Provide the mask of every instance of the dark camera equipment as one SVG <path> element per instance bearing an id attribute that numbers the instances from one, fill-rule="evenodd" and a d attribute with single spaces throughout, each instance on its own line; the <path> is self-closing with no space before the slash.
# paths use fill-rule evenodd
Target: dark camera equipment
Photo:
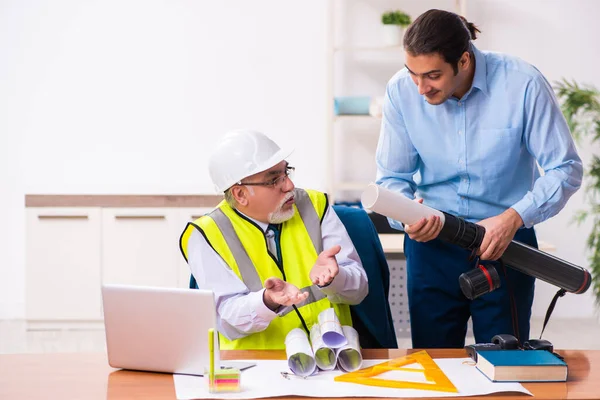
<path id="1" fill-rule="evenodd" d="M 481 226 L 444 212 L 439 211 L 409 199 L 401 193 L 397 193 L 375 184 L 370 184 L 361 195 L 361 202 L 364 207 L 378 213 L 406 224 L 414 223 L 420 218 L 435 215 L 439 216 L 443 222 L 438 238 L 449 243 L 454 244 L 471 251 L 471 258 L 474 259 L 485 235 L 485 228 Z M 591 285 L 591 275 L 587 270 L 522 243 L 512 240 L 499 260 L 502 267 L 507 266 L 525 274 L 547 282 L 560 288 L 552 300 L 545 317 L 542 329 L 542 335 L 558 299 L 568 292 L 578 294 L 586 292 Z M 475 299 L 500 287 L 500 276 L 493 265 L 477 265 L 475 268 L 459 276 L 459 284 L 464 295 L 471 300 Z M 518 336 L 515 321 L 517 317 L 514 305 L 512 311 L 513 327 Z"/>
<path id="2" fill-rule="evenodd" d="M 477 352 L 484 350 L 514 350 L 519 349 L 520 345 L 518 339 L 512 335 L 506 334 L 500 334 L 493 337 L 491 343 L 483 343 L 468 345 L 464 347 L 467 352 L 468 356 L 477 362 Z"/>
<path id="3" fill-rule="evenodd" d="M 538 250 L 532 247 L 516 241 L 512 241 L 500 259 L 508 266 L 521 272 L 547 282 L 569 292 L 578 294 L 583 293 L 589 288 L 591 281 L 590 273 L 585 269 Z M 438 237 L 443 240 L 457 245 L 468 250 L 475 252 L 481 244 L 485 233 L 485 228 L 481 226 L 444 212 L 445 222 Z M 465 296 L 471 300 L 496 289 L 500 286 L 500 276 L 493 265 L 479 266 L 463 274 L 459 278 L 460 287 Z"/>
<path id="4" fill-rule="evenodd" d="M 469 357 L 476 362 L 477 360 L 477 351 L 502 350 L 545 350 L 553 353 L 553 344 L 547 340 L 539 339 L 531 339 L 523 343 L 522 347 L 517 338 L 508 334 L 500 334 L 493 337 L 491 343 L 483 343 L 468 345 L 464 347 Z"/>
<path id="5" fill-rule="evenodd" d="M 512 240 L 498 262 L 503 266 L 505 265 L 525 274 L 547 282 L 560 288 L 553 298 L 546 313 L 539 342 L 529 341 L 528 346 L 548 346 L 540 342 L 541 338 L 559 297 L 563 297 L 566 292 L 581 294 L 588 290 L 591 283 L 591 275 L 587 270 L 522 243 Z M 457 245 L 471 251 L 471 255 L 474 256 L 482 242 L 485 232 L 485 228 L 479 225 L 468 222 L 461 218 L 445 213 L 445 222 L 438 237 L 443 240 Z M 490 292 L 500 287 L 500 277 L 495 267 L 489 264 L 484 266 L 478 263 L 477 267 L 459 276 L 459 284 L 464 295 L 471 300 Z M 513 309 L 513 324 L 516 317 Z M 518 334 L 516 328 L 514 334 Z"/>
<path id="6" fill-rule="evenodd" d="M 547 340 L 541 339 L 529 339 L 531 340 L 525 342 L 523 345 L 523 349 L 526 350 L 546 350 L 552 352 L 553 352 L 554 349 L 552 343 Z"/>
<path id="7" fill-rule="evenodd" d="M 481 226 L 444 212 L 439 211 L 411 200 L 405 196 L 375 184 L 369 184 L 361 196 L 361 202 L 364 207 L 378 213 L 406 224 L 414 223 L 420 218 L 436 215 L 442 218 L 443 225 L 437 238 L 471 251 L 472 256 L 476 255 L 485 235 L 485 228 Z M 508 246 L 501 258 L 501 262 L 516 270 L 547 282 L 562 289 L 561 296 L 566 292 L 580 294 L 588 290 L 591 282 L 591 275 L 587 270 L 519 242 L 513 240 Z M 476 266 L 478 267 L 460 276 L 459 281 L 461 289 L 465 296 L 471 300 L 496 289 L 500 286 L 500 276 L 493 266 Z"/>

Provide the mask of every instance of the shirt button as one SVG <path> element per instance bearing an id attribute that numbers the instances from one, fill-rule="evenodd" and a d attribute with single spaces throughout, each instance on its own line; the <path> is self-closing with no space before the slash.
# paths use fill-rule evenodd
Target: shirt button
<path id="1" fill-rule="evenodd" d="M 459 106 L 462 106 L 462 103 L 461 102 L 457 102 L 458 107 Z"/>
<path id="2" fill-rule="evenodd" d="M 460 136 L 462 134 L 462 130 L 459 130 L 458 133 Z"/>

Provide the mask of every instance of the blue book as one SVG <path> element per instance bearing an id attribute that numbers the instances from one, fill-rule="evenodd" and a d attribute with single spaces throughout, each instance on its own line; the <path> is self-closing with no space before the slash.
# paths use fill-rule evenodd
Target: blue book
<path id="1" fill-rule="evenodd" d="M 478 352 L 476 368 L 492 381 L 497 382 L 507 382 L 511 381 L 522 382 L 549 382 L 558 381 L 563 382 L 567 380 L 567 364 L 551 352 L 544 350 L 483 350 Z"/>

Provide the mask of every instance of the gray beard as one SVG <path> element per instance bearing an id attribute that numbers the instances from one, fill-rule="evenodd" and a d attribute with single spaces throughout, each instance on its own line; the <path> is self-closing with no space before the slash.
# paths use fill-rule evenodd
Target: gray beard
<path id="1" fill-rule="evenodd" d="M 295 191 L 289 193 L 283 200 L 281 204 L 276 211 L 273 212 L 268 215 L 268 219 L 269 223 L 274 224 L 279 224 L 284 222 L 290 219 L 294 216 L 295 212 L 295 208 L 293 207 L 289 210 L 283 210 L 283 206 L 288 200 L 294 196 Z"/>
<path id="2" fill-rule="evenodd" d="M 285 211 L 281 210 L 281 209 L 270 214 L 268 219 L 270 224 L 279 224 L 284 222 L 290 219 L 294 216 L 295 212 L 295 208 L 291 208 L 293 209 Z"/>

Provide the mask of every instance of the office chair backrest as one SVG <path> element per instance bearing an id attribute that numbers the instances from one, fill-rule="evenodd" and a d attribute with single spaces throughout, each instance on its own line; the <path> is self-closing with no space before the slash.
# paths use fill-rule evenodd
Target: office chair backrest
<path id="1" fill-rule="evenodd" d="M 369 280 L 369 294 L 360 304 L 351 306 L 352 319 L 355 329 L 359 332 L 361 347 L 366 348 L 397 348 L 397 343 L 391 311 L 388 299 L 389 294 L 390 274 L 384 252 L 377 232 L 367 213 L 362 209 L 351 207 L 334 205 L 333 208 L 345 227 L 357 251 Z"/>

